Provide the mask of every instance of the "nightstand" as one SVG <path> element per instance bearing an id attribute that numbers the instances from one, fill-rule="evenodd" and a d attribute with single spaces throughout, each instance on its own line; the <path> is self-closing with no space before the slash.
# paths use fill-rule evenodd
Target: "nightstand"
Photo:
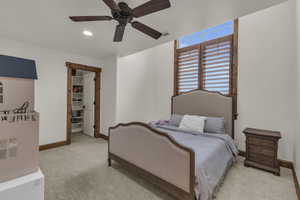
<path id="1" fill-rule="evenodd" d="M 280 176 L 280 168 L 279 163 L 277 158 L 278 146 L 278 142 L 281 137 L 280 132 L 274 131 L 265 130 L 249 128 L 247 128 L 243 131 L 246 136 L 246 159 L 244 165 L 248 167 L 253 167 L 257 168 L 274 173 L 276 175 Z"/>

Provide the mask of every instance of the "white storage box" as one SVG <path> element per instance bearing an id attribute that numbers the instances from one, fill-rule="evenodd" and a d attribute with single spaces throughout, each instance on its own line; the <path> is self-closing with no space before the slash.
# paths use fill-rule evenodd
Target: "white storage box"
<path id="1" fill-rule="evenodd" d="M 3 200 L 44 200 L 44 176 L 40 170 L 37 171 L 37 172 L 5 182 L 1 183 L 0 186 L 0 199 Z"/>

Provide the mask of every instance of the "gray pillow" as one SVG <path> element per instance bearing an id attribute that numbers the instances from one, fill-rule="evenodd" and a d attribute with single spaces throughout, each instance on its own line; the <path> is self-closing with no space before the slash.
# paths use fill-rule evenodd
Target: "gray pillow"
<path id="1" fill-rule="evenodd" d="M 225 122 L 224 118 L 218 117 L 207 117 L 206 122 L 204 128 L 204 132 L 211 133 L 221 134 L 225 134 Z"/>
<path id="2" fill-rule="evenodd" d="M 172 114 L 171 119 L 170 117 L 169 125 L 179 127 L 180 124 L 183 117 L 182 115 Z"/>

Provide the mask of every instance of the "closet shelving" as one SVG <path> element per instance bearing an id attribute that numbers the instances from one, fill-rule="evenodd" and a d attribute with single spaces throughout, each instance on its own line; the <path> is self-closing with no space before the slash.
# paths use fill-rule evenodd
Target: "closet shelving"
<path id="1" fill-rule="evenodd" d="M 73 90 L 72 93 L 72 133 L 81 132 L 83 131 L 83 114 L 84 110 L 83 99 L 83 75 L 79 72 L 77 71 L 73 74 L 72 79 Z"/>

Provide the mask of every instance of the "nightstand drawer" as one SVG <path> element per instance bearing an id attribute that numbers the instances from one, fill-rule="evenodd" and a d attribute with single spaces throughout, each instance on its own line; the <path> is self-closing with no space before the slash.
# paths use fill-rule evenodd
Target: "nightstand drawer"
<path id="1" fill-rule="evenodd" d="M 267 166 L 274 167 L 274 158 L 267 156 L 261 155 L 263 154 L 258 154 L 251 152 L 249 152 L 248 155 L 247 159 L 251 161 L 259 163 Z"/>
<path id="2" fill-rule="evenodd" d="M 248 150 L 250 153 L 259 154 L 266 156 L 273 157 L 275 156 L 275 149 L 270 147 L 267 148 L 263 146 L 255 145 L 250 145 L 252 144 L 248 145 Z"/>
<path id="3" fill-rule="evenodd" d="M 262 146 L 268 147 L 274 149 L 275 147 L 275 142 L 271 140 L 264 139 L 256 137 L 251 137 L 251 136 L 247 138 L 247 143 L 250 144 L 257 145 L 258 143 L 261 147 Z"/>

